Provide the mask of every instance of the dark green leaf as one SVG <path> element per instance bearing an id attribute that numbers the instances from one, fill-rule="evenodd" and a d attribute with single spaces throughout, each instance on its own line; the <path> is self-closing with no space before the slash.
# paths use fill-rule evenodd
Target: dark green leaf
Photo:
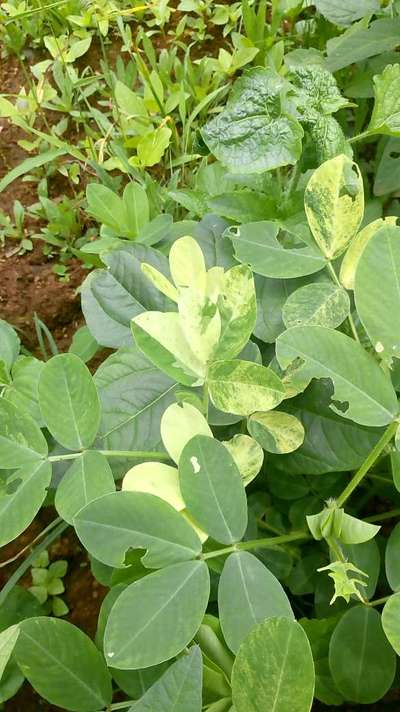
<path id="1" fill-rule="evenodd" d="M 64 520 L 72 524 L 75 516 L 81 509 L 93 500 L 105 494 L 112 493 L 115 489 L 114 479 L 107 460 L 101 453 L 94 451 L 86 451 L 72 463 L 63 477 L 56 491 L 55 504 L 57 511 Z"/>

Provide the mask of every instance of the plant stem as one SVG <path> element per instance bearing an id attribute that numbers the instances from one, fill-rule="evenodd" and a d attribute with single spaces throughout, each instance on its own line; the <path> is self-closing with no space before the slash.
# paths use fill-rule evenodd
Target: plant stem
<path id="1" fill-rule="evenodd" d="M 377 460 L 386 446 L 390 441 L 396 432 L 398 425 L 396 420 L 389 425 L 380 439 L 371 451 L 337 500 L 337 506 L 342 507 L 346 501 L 361 482 L 364 477 Z"/>
<path id="2" fill-rule="evenodd" d="M 349 323 L 349 325 L 355 340 L 360 343 L 359 336 L 351 313 L 350 312 L 347 318 Z M 329 261 L 327 264 L 327 269 L 334 282 L 343 290 L 343 287 L 338 278 L 332 265 Z"/>
<path id="3" fill-rule="evenodd" d="M 371 516 L 364 519 L 364 521 L 371 523 L 378 522 L 393 518 L 400 516 L 400 508 Z"/>
<path id="4" fill-rule="evenodd" d="M 115 710 L 124 709 L 131 706 L 137 702 L 137 700 L 128 700 L 124 702 L 113 703 L 107 708 L 107 712 Z"/>
<path id="5" fill-rule="evenodd" d="M 143 458 L 153 458 L 157 460 L 170 460 L 169 454 L 159 451 L 137 451 L 103 450 L 98 450 L 99 453 L 107 457 Z M 52 462 L 75 459 L 82 456 L 85 451 L 81 451 L 79 452 L 55 456 L 49 456 L 47 459 Z"/>
<path id="6" fill-rule="evenodd" d="M 58 517 L 54 520 L 33 539 L 29 544 L 24 547 L 15 555 L 9 559 L 4 561 L 0 562 L 0 568 L 1 568 L 12 563 L 17 559 L 24 553 L 29 549 L 40 539 L 46 534 L 48 533 L 64 520 Z"/>
<path id="7" fill-rule="evenodd" d="M 373 607 L 381 605 L 385 603 L 390 599 L 393 594 L 391 594 L 389 595 L 373 601 L 368 601 L 366 605 Z"/>
<path id="8" fill-rule="evenodd" d="M 33 563 L 40 553 L 46 549 L 56 539 L 60 536 L 62 532 L 70 526 L 68 523 L 63 521 L 42 541 L 20 565 L 10 577 L 0 593 L 0 608 L 7 596 L 20 579 Z"/>
<path id="9" fill-rule="evenodd" d="M 366 130 L 348 139 L 348 140 L 350 144 L 358 142 L 362 140 L 367 137 L 373 135 L 367 130 Z"/>
<path id="10" fill-rule="evenodd" d="M 261 538 L 253 540 L 239 542 L 231 546 L 205 553 L 200 557 L 204 560 L 218 557 L 242 550 L 251 550 L 261 548 L 270 548 L 278 545 L 282 545 L 293 541 L 311 539 L 312 537 L 305 532 L 291 532 L 293 533 L 274 537 L 265 538 Z"/>

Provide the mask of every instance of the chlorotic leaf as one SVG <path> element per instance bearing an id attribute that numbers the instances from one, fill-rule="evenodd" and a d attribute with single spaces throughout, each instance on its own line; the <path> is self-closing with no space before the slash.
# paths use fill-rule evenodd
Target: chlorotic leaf
<path id="1" fill-rule="evenodd" d="M 260 712 L 260 710 L 274 710 L 274 712 L 309 712 L 312 706 L 315 678 L 313 660 L 310 646 L 306 635 L 300 624 L 286 617 L 270 618 L 256 625 L 241 645 L 233 667 L 232 680 L 233 701 L 236 712 Z"/>
<path id="2" fill-rule="evenodd" d="M 381 699 L 391 686 L 394 678 L 396 666 L 396 656 L 383 632 L 380 614 L 373 608 L 362 605 L 358 605 L 346 611 L 336 627 L 331 639 L 329 653 L 329 665 L 336 686 L 345 699 L 364 704 L 370 704 Z M 379 667 L 375 664 L 379 659 Z"/>
<path id="3" fill-rule="evenodd" d="M 264 458 L 264 454 L 262 448 L 255 439 L 245 434 L 238 433 L 227 441 L 222 441 L 223 445 L 227 448 L 235 461 L 243 480 L 244 485 L 247 486 L 257 475 L 261 469 Z"/>
<path id="4" fill-rule="evenodd" d="M 241 476 L 234 459 L 222 443 L 210 437 L 199 435 L 191 439 L 186 445 L 182 452 L 179 462 L 179 476 L 182 495 L 189 512 L 203 529 L 217 541 L 226 544 L 231 544 L 239 540 L 243 537 L 247 524 L 247 507 L 244 487 Z"/>
<path id="5" fill-rule="evenodd" d="M 359 261 L 366 246 L 374 235 L 384 227 L 395 226 L 397 218 L 391 216 L 384 218 L 378 218 L 364 227 L 355 237 L 349 246 L 342 260 L 340 271 L 340 281 L 346 289 L 354 289 L 355 277 Z"/>
<path id="6" fill-rule="evenodd" d="M 246 345 L 253 331 L 256 321 L 256 298 L 254 281 L 252 273 L 247 265 L 237 265 L 226 272 L 224 276 L 222 295 L 219 299 L 218 306 L 221 322 L 221 332 L 217 348 L 214 355 L 215 359 L 228 359 L 237 356 Z"/>
<path id="7" fill-rule="evenodd" d="M 178 511 L 184 510 L 185 506 L 180 490 L 178 471 L 176 467 L 172 467 L 164 463 L 156 462 L 144 462 L 133 467 L 125 474 L 122 485 L 123 491 L 144 492 L 152 494 L 162 499 L 167 502 Z"/>
<path id="8" fill-rule="evenodd" d="M 218 592 L 218 603 L 221 626 L 224 637 L 229 647 L 234 653 L 238 652 L 241 644 L 256 625 L 268 618 L 281 617 L 294 618 L 289 601 L 281 585 L 277 579 L 259 559 L 249 552 L 241 551 L 232 554 L 226 559 L 219 583 Z"/>
<path id="9" fill-rule="evenodd" d="M 238 360 L 229 360 L 225 361 L 217 361 L 211 364 L 208 372 L 207 381 L 212 402 L 216 407 L 225 412 L 246 416 L 256 411 L 270 410 L 277 406 L 284 398 L 285 390 L 280 378 L 270 369 L 254 363 Z"/>
<path id="10" fill-rule="evenodd" d="M 196 407 L 184 401 L 181 405 L 175 403 L 170 405 L 165 411 L 161 419 L 161 435 L 165 448 L 173 460 L 178 464 L 182 450 L 190 439 L 196 435 L 201 435 L 212 436 L 212 432 L 205 418 Z"/>
<path id="11" fill-rule="evenodd" d="M 56 440 L 66 448 L 72 450 L 78 450 L 89 447 L 93 442 L 99 427 L 101 412 L 99 399 L 96 388 L 89 370 L 79 357 L 73 354 L 60 354 L 47 361 L 41 373 L 38 390 L 40 408 L 46 425 Z"/>
<path id="12" fill-rule="evenodd" d="M 257 412 L 251 415 L 248 421 L 248 429 L 251 434 L 260 444 L 265 450 L 277 454 L 284 454 L 292 452 L 300 447 L 304 440 L 304 428 L 300 420 L 293 415 L 281 411 L 275 410 L 268 412 Z"/>
<path id="13" fill-rule="evenodd" d="M 104 646 L 106 659 L 110 666 L 121 669 L 140 669 L 155 665 L 179 654 L 191 641 L 199 628 L 208 603 L 210 586 L 209 574 L 205 562 L 197 561 L 186 561 L 152 573 L 128 586 L 117 599 L 112 609 L 106 626 Z"/>
<path id="14" fill-rule="evenodd" d="M 350 312 L 350 300 L 345 290 L 338 285 L 327 283 L 314 283 L 300 288 L 291 294 L 284 305 L 282 312 L 282 317 L 286 327 L 306 325 L 318 325 L 330 328 L 337 328 L 346 318 Z"/>
<path id="15" fill-rule="evenodd" d="M 360 172 L 357 166 L 346 155 L 340 155 L 327 161 L 315 170 L 307 185 L 304 197 L 306 213 L 310 228 L 316 242 L 325 257 L 331 260 L 339 256 L 347 247 L 357 232 L 363 216 L 364 206 L 363 184 Z"/>

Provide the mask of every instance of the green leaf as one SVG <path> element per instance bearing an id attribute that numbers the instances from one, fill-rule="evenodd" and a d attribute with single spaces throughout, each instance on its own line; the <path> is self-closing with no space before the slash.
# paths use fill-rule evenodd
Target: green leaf
<path id="1" fill-rule="evenodd" d="M 241 551 L 230 555 L 226 561 L 220 578 L 218 590 L 218 604 L 221 626 L 224 637 L 230 649 L 236 654 L 242 643 L 257 624 L 269 618 L 281 617 L 294 618 L 288 598 L 277 578 L 266 568 L 262 562 L 249 552 Z"/>
<path id="2" fill-rule="evenodd" d="M 375 102 L 367 132 L 373 134 L 377 133 L 395 136 L 400 136 L 400 66 L 396 64 L 390 65 L 389 63 L 385 68 L 382 74 L 374 76 L 374 84 Z"/>
<path id="3" fill-rule="evenodd" d="M 207 382 L 211 398 L 215 406 L 225 412 L 246 416 L 256 411 L 264 411 L 274 409 L 283 399 L 286 391 L 280 379 L 272 370 L 260 365 L 246 361 L 236 360 L 227 361 L 216 361 L 209 367 Z"/>
<path id="4" fill-rule="evenodd" d="M 248 429 L 251 434 L 260 444 L 265 450 L 276 454 L 284 454 L 292 452 L 300 447 L 303 443 L 305 434 L 303 425 L 296 417 L 288 413 L 275 410 L 270 412 L 257 412 L 251 415 L 247 422 Z"/>
<path id="5" fill-rule="evenodd" d="M 311 646 L 314 661 L 316 678 L 315 685 L 315 697 L 326 705 L 341 705 L 343 700 L 334 683 L 329 668 L 329 663 L 328 659 L 330 638 L 336 624 L 336 619 L 332 617 L 328 619 L 312 619 L 302 618 L 299 622 L 305 630 Z"/>
<path id="6" fill-rule="evenodd" d="M 20 631 L 18 625 L 13 625 L 0 633 L 0 680 L 2 677 L 6 666 L 9 661 L 14 649 Z"/>
<path id="7" fill-rule="evenodd" d="M 155 568 L 194 558 L 201 552 L 201 544 L 199 538 L 190 525 L 174 508 L 160 498 L 147 493 L 123 491 L 104 495 L 88 504 L 75 516 L 74 523 L 78 536 L 90 554 L 100 561 L 110 566 L 121 568 L 125 566 L 128 549 L 147 549 L 141 561 L 147 568 Z"/>
<path id="8" fill-rule="evenodd" d="M 24 411 L 33 418 L 38 425 L 43 425 L 43 421 L 38 402 L 38 382 L 45 363 L 33 357 L 20 356 L 15 362 L 12 368 L 12 382 L 3 390 L 3 397 L 10 402 L 19 410 Z"/>
<path id="9" fill-rule="evenodd" d="M 257 319 L 256 326 L 253 333 L 256 337 L 267 343 L 274 343 L 276 339 L 285 329 L 282 317 L 282 310 L 285 303 L 291 293 L 307 283 L 307 278 L 291 279 L 286 280 L 280 279 L 272 279 L 256 275 L 255 279 L 257 299 Z"/>
<path id="10" fill-rule="evenodd" d="M 339 537 L 344 544 L 360 544 L 374 538 L 380 529 L 380 526 L 365 522 L 346 513 L 344 513 L 341 521 L 341 525 Z"/>
<path id="11" fill-rule="evenodd" d="M 385 555 L 385 567 L 386 575 L 389 585 L 394 592 L 400 590 L 400 564 L 398 552 L 399 552 L 400 540 L 400 522 L 393 529 L 387 541 Z"/>
<path id="12" fill-rule="evenodd" d="M 283 308 L 282 313 L 283 320 L 287 329 L 293 326 L 310 325 L 318 325 L 330 328 L 337 328 L 346 318 L 350 312 L 350 300 L 345 290 L 338 285 L 327 283 L 313 283 L 315 284 L 306 285 L 295 291 L 289 296 Z"/>
<path id="13" fill-rule="evenodd" d="M 357 0 L 315 0 L 315 4 L 318 11 L 331 22 L 339 26 L 348 26 L 353 22 L 362 18 L 370 14 L 372 15 L 380 10 L 380 3 L 376 0 L 365 0 L 361 3 Z"/>
<path id="14" fill-rule="evenodd" d="M 222 293 L 218 302 L 218 308 L 221 319 L 221 330 L 218 345 L 213 358 L 226 359 L 235 357 L 246 346 L 255 326 L 256 320 L 256 298 L 254 280 L 251 270 L 246 265 L 238 265 L 227 271 L 224 276 Z"/>
<path id="15" fill-rule="evenodd" d="M 202 136 L 210 151 L 233 173 L 256 173 L 290 164 L 295 164 L 300 157 L 303 132 L 299 122 L 290 114 L 286 96 L 290 89 L 290 84 L 272 69 L 255 68 L 245 72 L 243 76 L 235 82 L 225 109 L 202 128 Z"/>
<path id="16" fill-rule="evenodd" d="M 380 156 L 376 170 L 373 188 L 373 192 L 375 196 L 382 196 L 397 191 L 400 185 L 400 167 L 397 159 L 398 157 L 400 142 L 399 138 L 388 138 L 385 142 L 384 148 Z M 393 224 L 397 223 L 393 219 Z"/>
<path id="17" fill-rule="evenodd" d="M 325 259 L 314 247 L 310 247 L 304 244 L 292 249 L 284 248 L 277 238 L 280 230 L 280 223 L 271 221 L 264 221 L 241 225 L 230 229 L 229 234 L 233 244 L 236 258 L 241 262 L 249 264 L 253 271 L 257 274 L 272 278 L 294 278 L 314 273 L 323 269 L 326 263 Z"/>
<path id="18" fill-rule="evenodd" d="M 199 628 L 208 603 L 210 586 L 208 569 L 204 561 L 186 561 L 152 573 L 128 586 L 119 596 L 110 613 L 105 632 L 105 655 L 109 664 L 120 669 L 139 669 L 158 664 L 179 654 L 190 642 Z"/>
<path id="19" fill-rule="evenodd" d="M 99 434 L 103 448 L 117 450 L 161 450 L 160 421 L 165 410 L 175 399 L 174 395 L 177 384 L 152 365 L 135 346 L 130 348 L 124 348 L 111 355 L 99 368 L 95 376 L 95 380 L 101 401 L 102 413 Z"/>
<path id="20" fill-rule="evenodd" d="M 83 326 L 76 331 L 73 336 L 72 342 L 68 350 L 71 353 L 75 354 L 85 362 L 89 361 L 96 353 L 99 349 L 99 345 L 90 332 L 87 326 Z"/>
<path id="21" fill-rule="evenodd" d="M 382 613 L 382 623 L 383 629 L 387 638 L 397 655 L 400 655 L 400 593 L 396 593 L 389 598 L 384 607 Z"/>
<path id="22" fill-rule="evenodd" d="M 5 364 L 8 371 L 17 358 L 20 350 L 20 340 L 15 330 L 5 321 L 0 319 L 0 358 Z"/>
<path id="23" fill-rule="evenodd" d="M 33 419 L 25 413 L 20 411 L 12 404 L 2 397 L 0 400 L 0 455 L 1 467 L 4 469 L 13 469 L 35 463 L 39 460 L 47 456 L 48 450 L 47 443 L 40 429 Z"/>
<path id="24" fill-rule="evenodd" d="M 34 518 L 41 506 L 46 496 L 51 479 L 52 470 L 50 462 L 36 461 L 26 465 L 20 469 L 13 472 L 5 479 L 0 479 L 0 547 L 13 540 L 24 531 Z"/>
<path id="25" fill-rule="evenodd" d="M 82 508 L 95 499 L 101 496 L 115 491 L 114 478 L 107 460 L 100 452 L 92 451 L 86 451 L 70 465 L 57 488 L 55 499 L 55 506 L 60 516 L 69 523 L 73 525 L 73 519 Z"/>
<path id="26" fill-rule="evenodd" d="M 23 621 L 20 625 L 20 634 L 15 647 L 15 654 L 19 667 L 38 694 L 52 704 L 59 706 L 63 709 L 79 712 L 102 709 L 110 704 L 112 699 L 111 680 L 102 656 L 88 636 L 71 624 L 56 618 L 38 617 Z"/>
<path id="27" fill-rule="evenodd" d="M 304 386 L 313 378 L 330 378 L 334 387 L 333 399 L 330 405 L 333 411 L 362 425 L 378 427 L 390 423 L 398 412 L 397 398 L 391 383 L 372 356 L 365 351 L 360 344 L 340 332 L 318 326 L 292 327 L 277 338 L 276 346 L 277 359 L 282 368 L 286 368 L 299 358 L 300 362 L 292 376 L 294 382 Z"/>
<path id="28" fill-rule="evenodd" d="M 363 704 L 370 704 L 381 699 L 391 686 L 394 678 L 396 666 L 396 657 L 383 632 L 380 614 L 375 609 L 362 605 L 349 608 L 341 618 L 331 638 L 329 654 L 329 665 L 335 683 L 339 691 L 346 699 Z M 379 659 L 379 666 L 375 663 Z"/>
<path id="29" fill-rule="evenodd" d="M 161 419 L 161 437 L 167 452 L 175 463 L 179 464 L 180 455 L 186 444 L 196 435 L 212 436 L 212 432 L 205 418 L 199 410 L 189 403 L 183 402 L 182 404 L 172 403 L 165 411 Z"/>
<path id="30" fill-rule="evenodd" d="M 184 448 L 179 461 L 179 476 L 182 495 L 190 514 L 200 526 L 217 541 L 226 544 L 231 544 L 239 540 L 243 537 L 247 524 L 247 505 L 244 487 L 240 473 L 233 458 L 223 444 L 213 438 L 202 435 L 197 435 L 188 442 Z"/>
<path id="31" fill-rule="evenodd" d="M 162 311 L 175 308 L 173 302 L 160 293 L 143 273 L 141 267 L 142 263 L 150 264 L 167 277 L 169 277 L 168 262 L 164 255 L 151 248 L 140 245 L 127 245 L 126 247 L 103 254 L 102 259 L 108 269 L 95 270 L 88 275 L 81 288 L 82 308 L 86 322 L 93 336 L 100 345 L 115 348 L 132 344 L 130 324 L 132 318 L 143 311 L 156 309 Z"/>
<path id="32" fill-rule="evenodd" d="M 104 185 L 100 184 L 90 183 L 86 189 L 86 196 L 88 204 L 88 211 L 98 222 L 103 223 L 109 227 L 118 234 L 123 234 L 126 227 L 125 211 L 122 199 L 112 190 Z"/>
<path id="33" fill-rule="evenodd" d="M 368 224 L 357 234 L 348 248 L 341 263 L 340 276 L 340 281 L 346 289 L 354 289 L 355 277 L 359 261 L 368 243 L 375 235 L 378 231 L 382 234 L 386 234 L 380 232 L 381 228 L 396 225 L 397 218 L 393 217 L 379 218 Z"/>
<path id="34" fill-rule="evenodd" d="M 315 170 L 306 187 L 304 199 L 306 213 L 311 231 L 317 244 L 327 259 L 335 259 L 344 251 L 357 232 L 363 216 L 364 206 L 363 184 L 361 174 L 357 165 L 344 155 L 340 155 L 327 161 Z"/>
<path id="35" fill-rule="evenodd" d="M 137 183 L 129 182 L 125 188 L 123 194 L 123 201 L 127 230 L 125 236 L 132 239 L 137 238 L 148 223 L 150 218 L 149 209 L 149 203 L 146 192 L 142 186 Z"/>
<path id="36" fill-rule="evenodd" d="M 233 669 L 232 680 L 233 701 L 236 712 L 260 712 L 260 710 L 274 710 L 274 712 L 309 712 L 313 699 L 315 675 L 311 650 L 307 637 L 300 624 L 287 618 L 271 618 L 257 625 L 250 633 L 240 647 Z"/>
<path id="37" fill-rule="evenodd" d="M 362 593 L 364 597 L 371 599 L 375 592 L 377 586 L 380 573 L 381 563 L 381 559 L 379 547 L 375 539 L 371 539 L 361 544 L 342 545 L 342 549 L 347 560 L 352 562 L 358 568 L 364 572 L 369 576 L 365 580 L 366 586 L 362 588 Z"/>
<path id="38" fill-rule="evenodd" d="M 57 148 L 26 159 L 21 162 L 4 176 L 0 182 L 0 193 L 6 189 L 12 182 L 23 175 L 29 173 L 45 164 L 54 162 L 59 157 L 65 155 L 69 151 L 65 148 Z"/>
<path id="39" fill-rule="evenodd" d="M 153 131 L 141 137 L 137 145 L 137 154 L 140 165 L 144 167 L 150 167 L 160 162 L 165 152 L 169 145 L 172 134 L 171 129 L 166 126 L 159 126 Z"/>
<path id="40" fill-rule="evenodd" d="M 170 377 L 187 386 L 201 385 L 204 381 L 205 373 L 205 366 L 203 361 L 199 359 L 191 349 L 185 337 L 180 317 L 177 313 L 171 312 L 166 313 L 149 311 L 136 316 L 132 321 L 132 332 L 138 347 L 143 353 L 150 360 Z"/>
<path id="41" fill-rule="evenodd" d="M 145 693 L 141 699 L 132 706 L 129 712 L 175 712 L 201 712 L 202 704 L 202 656 L 199 646 L 193 646 L 188 654 L 184 655 L 169 667 L 167 671 Z"/>
<path id="42" fill-rule="evenodd" d="M 255 478 L 260 471 L 263 463 L 264 457 L 263 450 L 257 441 L 247 435 L 239 433 L 235 435 L 228 441 L 222 441 L 223 445 L 227 448 L 235 461 L 243 480 L 243 484 L 246 486 Z"/>
<path id="43" fill-rule="evenodd" d="M 375 20 L 366 29 L 364 24 L 355 27 L 351 27 L 339 36 L 327 41 L 327 67 L 331 72 L 335 72 L 354 63 L 362 61 L 375 55 L 395 49 L 399 45 L 400 17 L 391 18 L 388 17 Z"/>
<path id="44" fill-rule="evenodd" d="M 273 465 L 284 471 L 294 474 L 324 474 L 357 469 L 363 462 L 382 434 L 383 430 L 374 428 L 363 428 L 350 420 L 337 416 L 329 406 L 332 390 L 328 385 L 330 381 L 313 381 L 305 393 L 289 401 L 285 401 L 284 407 L 287 412 L 295 416 L 302 422 L 305 432 L 304 442 L 298 450 L 287 455 L 272 457 Z"/>
<path id="45" fill-rule="evenodd" d="M 335 79 L 331 73 L 324 68 L 313 65 L 314 66 L 297 66 L 293 68 L 290 74 L 290 79 L 295 88 L 295 97 L 297 104 L 297 111 L 301 120 L 307 122 L 307 124 L 315 124 L 323 117 L 327 117 L 331 114 L 349 105 L 348 99 L 343 98 L 338 87 Z"/>
<path id="46" fill-rule="evenodd" d="M 379 357 L 390 365 L 393 357 L 400 358 L 400 341 L 399 337 L 400 321 L 400 247 L 399 243 L 400 233 L 400 227 L 386 227 L 381 229 L 372 236 L 360 256 L 355 277 L 354 294 L 357 311 L 361 321 Z"/>
<path id="47" fill-rule="evenodd" d="M 90 447 L 98 431 L 101 415 L 100 403 L 95 384 L 88 369 L 81 359 L 73 354 L 60 354 L 47 361 L 41 373 L 38 387 L 40 408 L 47 427 L 56 440 L 66 448 L 72 450 L 77 450 Z"/>

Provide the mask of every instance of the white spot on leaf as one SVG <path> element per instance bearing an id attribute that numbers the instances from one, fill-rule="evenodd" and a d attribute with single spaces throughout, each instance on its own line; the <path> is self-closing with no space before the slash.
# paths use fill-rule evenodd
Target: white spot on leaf
<path id="1" fill-rule="evenodd" d="M 375 346 L 375 349 L 377 353 L 382 353 L 384 351 L 384 347 L 382 343 L 378 341 Z"/>
<path id="2" fill-rule="evenodd" d="M 200 472 L 200 466 L 197 457 L 194 456 L 190 458 L 190 461 L 192 465 L 194 473 L 196 474 Z"/>

